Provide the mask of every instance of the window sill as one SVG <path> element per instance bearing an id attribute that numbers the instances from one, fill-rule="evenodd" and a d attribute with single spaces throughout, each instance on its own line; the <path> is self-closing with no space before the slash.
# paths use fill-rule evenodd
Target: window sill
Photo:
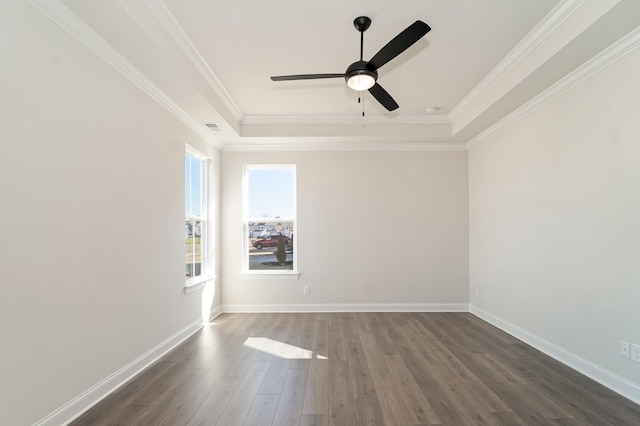
<path id="1" fill-rule="evenodd" d="M 297 272 L 274 272 L 256 271 L 254 272 L 244 271 L 240 274 L 242 279 L 253 280 L 298 280 L 301 274 Z"/>
<path id="2" fill-rule="evenodd" d="M 203 277 L 198 277 L 191 279 L 185 283 L 184 287 L 184 291 L 185 295 L 201 290 L 205 286 L 207 282 L 215 279 L 217 277 L 201 276 Z"/>

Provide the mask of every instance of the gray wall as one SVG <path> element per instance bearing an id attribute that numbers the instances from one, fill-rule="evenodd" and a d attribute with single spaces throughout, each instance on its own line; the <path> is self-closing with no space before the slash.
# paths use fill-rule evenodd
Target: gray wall
<path id="1" fill-rule="evenodd" d="M 35 422 L 77 397 L 151 349 L 201 318 L 201 292 L 183 294 L 184 276 L 184 143 L 204 147 L 180 122 L 26 2 L 3 2 L 0 8 L 0 55 L 3 59 L 0 74 L 0 332 L 3 347 L 0 351 L 0 425 L 27 425 Z"/>
<path id="2" fill-rule="evenodd" d="M 469 154 L 470 204 L 470 284 L 472 305 L 517 333 L 528 336 L 565 361 L 600 378 L 640 402 L 640 365 L 619 356 L 619 341 L 623 339 L 640 344 L 640 270 L 637 263 L 640 250 L 640 101 L 640 51 L 636 50 L 504 130 L 473 146 Z"/>
<path id="3" fill-rule="evenodd" d="M 292 310 L 339 309 L 345 304 L 354 309 L 380 308 L 407 305 L 417 308 L 440 304 L 466 308 L 468 301 L 468 235 L 467 152 L 312 152 L 256 153 L 222 152 L 222 247 L 222 288 L 223 308 L 233 310 Z M 296 281 L 284 280 L 247 279 L 241 275 L 242 263 L 242 165 L 266 163 L 297 164 L 297 194 L 298 229 L 296 233 L 300 279 Z M 303 285 L 310 285 L 311 295 L 303 295 Z"/>

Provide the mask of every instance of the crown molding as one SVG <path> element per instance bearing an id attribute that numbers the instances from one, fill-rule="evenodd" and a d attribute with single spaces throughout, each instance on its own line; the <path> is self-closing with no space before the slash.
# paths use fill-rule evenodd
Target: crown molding
<path id="1" fill-rule="evenodd" d="M 452 131 L 454 135 L 488 107 L 494 103 L 521 80 L 515 79 L 514 74 L 519 73 L 528 75 L 540 66 L 540 61 L 548 59 L 543 57 L 552 55 L 574 38 L 576 31 L 581 32 L 580 28 L 591 25 L 594 19 L 602 16 L 621 0 L 563 0 L 541 21 L 526 36 L 493 70 L 450 111 L 449 118 L 452 123 Z M 571 27 L 567 30 L 561 32 L 560 27 L 565 23 Z M 573 21 L 567 23 L 571 17 Z"/>
<path id="2" fill-rule="evenodd" d="M 174 115 L 199 136 L 219 149 L 223 144 L 201 123 L 197 121 L 180 107 L 110 44 L 74 13 L 58 0 L 27 0 L 31 5 L 45 15 L 61 28 L 139 88 L 154 100 Z"/>
<path id="3" fill-rule="evenodd" d="M 515 123 L 529 114 L 547 104 L 606 68 L 640 47 L 640 26 L 621 39 L 563 78 L 541 93 L 466 143 L 465 146 L 469 149 L 485 140 L 489 137 Z"/>
<path id="4" fill-rule="evenodd" d="M 356 152 L 426 152 L 430 151 L 441 152 L 453 152 L 468 151 L 464 143 L 409 143 L 411 142 L 397 143 L 390 142 L 384 143 L 370 143 L 366 142 L 360 143 L 349 143 L 330 142 L 326 143 L 309 143 L 281 144 L 277 143 L 263 144 L 243 144 L 223 145 L 222 152 L 317 152 L 321 151 Z"/>
<path id="5" fill-rule="evenodd" d="M 240 108 L 219 80 L 171 12 L 162 0 L 144 0 L 146 5 L 156 17 L 162 26 L 176 43 L 180 49 L 202 76 L 210 87 L 229 110 L 235 119 L 240 123 L 244 118 L 244 114 Z"/>
<path id="6" fill-rule="evenodd" d="M 363 117 L 359 115 L 282 115 L 274 116 L 270 115 L 250 116 L 245 116 L 242 123 L 250 125 L 257 124 L 261 125 L 266 124 L 271 125 L 275 124 L 279 125 L 296 124 L 368 124 L 393 125 L 416 124 L 451 124 L 449 118 L 446 114 L 393 116 L 381 115 L 370 115 Z"/>
<path id="7" fill-rule="evenodd" d="M 574 13 L 583 4 L 585 0 L 565 0 L 560 3 L 541 21 L 534 28 L 507 56 L 500 61 L 496 67 L 453 108 L 449 114 L 450 121 L 454 121 L 475 102 L 487 94 L 491 89 L 495 85 L 512 69 L 526 57 L 537 46 L 552 33 L 554 29 L 570 15 Z"/>

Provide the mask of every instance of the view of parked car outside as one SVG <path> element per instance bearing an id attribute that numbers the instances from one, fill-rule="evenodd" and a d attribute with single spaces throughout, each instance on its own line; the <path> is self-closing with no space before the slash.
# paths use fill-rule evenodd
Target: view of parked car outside
<path id="1" fill-rule="evenodd" d="M 249 223 L 248 260 L 249 270 L 293 270 L 293 223 L 281 221 L 266 221 L 264 222 L 255 222 Z M 276 255 L 281 235 L 286 253 L 286 260 L 283 262 L 278 262 Z"/>

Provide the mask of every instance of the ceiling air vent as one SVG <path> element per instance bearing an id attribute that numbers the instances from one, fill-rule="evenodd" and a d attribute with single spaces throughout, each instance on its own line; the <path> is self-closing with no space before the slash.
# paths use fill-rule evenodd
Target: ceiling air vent
<path id="1" fill-rule="evenodd" d="M 220 128 L 214 123 L 204 123 L 206 127 L 210 129 L 212 131 L 220 131 Z"/>

